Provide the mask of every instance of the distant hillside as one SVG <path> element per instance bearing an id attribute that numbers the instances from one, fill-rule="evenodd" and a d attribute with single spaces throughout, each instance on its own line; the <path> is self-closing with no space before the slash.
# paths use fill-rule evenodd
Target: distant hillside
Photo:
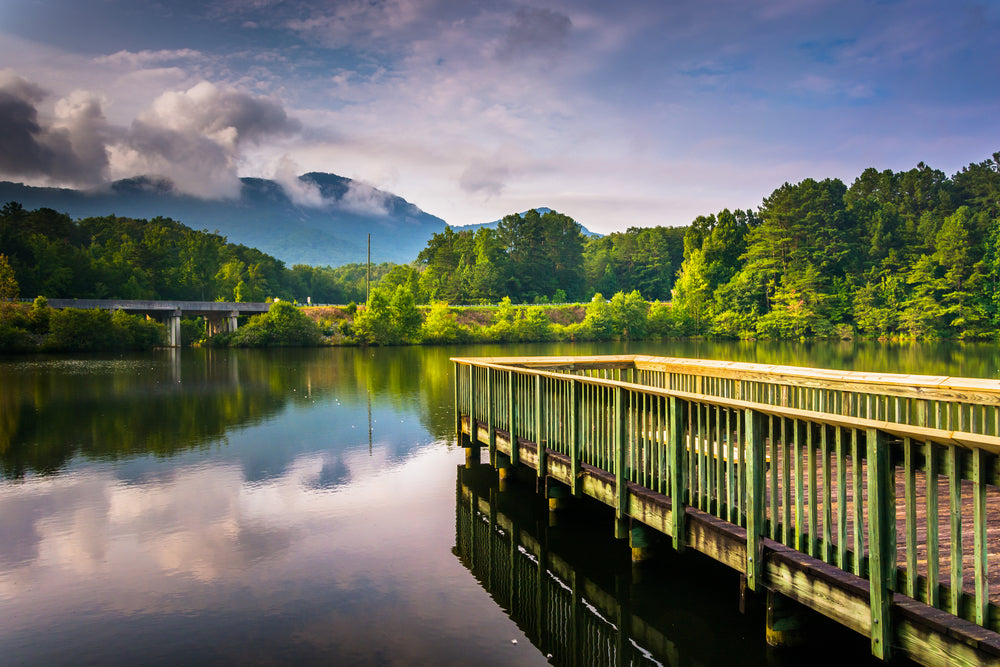
<path id="1" fill-rule="evenodd" d="M 117 181 L 105 190 L 89 192 L 68 189 L 35 187 L 0 181 L 0 204 L 15 200 L 28 209 L 48 207 L 76 218 L 111 215 L 136 218 L 168 217 L 197 230 L 218 231 L 231 242 L 257 248 L 291 265 L 298 264 L 332 266 L 365 261 L 367 233 L 372 237 L 372 261 L 412 262 L 431 236 L 445 228 L 445 222 L 399 197 L 335 174 L 309 173 L 298 178 L 311 204 L 296 203 L 276 181 L 243 177 L 240 198 L 231 200 L 205 200 L 177 193 L 170 182 L 142 177 Z"/>
<path id="2" fill-rule="evenodd" d="M 474 231 L 479 228 L 483 227 L 496 229 L 502 220 L 496 220 L 491 222 L 456 226 L 451 226 L 455 232 L 466 230 L 470 230 Z M 581 225 L 581 230 L 584 236 L 588 237 L 602 237 L 603 235 L 598 233 L 592 232 Z M 536 209 L 541 216 L 553 210 L 546 207 L 537 207 Z M 525 211 L 518 214 L 522 217 L 528 212 Z"/>

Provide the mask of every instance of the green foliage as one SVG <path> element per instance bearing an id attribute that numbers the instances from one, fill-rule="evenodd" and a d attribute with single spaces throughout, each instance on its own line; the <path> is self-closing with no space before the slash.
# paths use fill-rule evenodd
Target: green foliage
<path id="1" fill-rule="evenodd" d="M 53 351 L 105 351 L 150 349 L 164 344 L 166 337 L 166 326 L 140 316 L 118 311 L 71 309 L 52 310 L 49 316 L 49 332 L 42 344 L 42 349 Z"/>
<path id="2" fill-rule="evenodd" d="M 636 289 L 627 294 L 619 292 L 614 295 L 609 304 L 614 327 L 615 333 L 625 339 L 641 339 L 645 337 L 647 332 L 647 314 L 649 306 Z"/>
<path id="3" fill-rule="evenodd" d="M 432 237 L 418 257 L 418 262 L 422 269 L 419 280 L 420 292 L 430 299 L 447 301 L 451 303 L 491 303 L 506 295 L 519 302 L 547 303 L 549 296 L 561 291 L 562 299 L 579 297 L 585 292 L 583 254 L 584 240 L 580 225 L 567 216 L 551 211 L 541 214 L 535 209 L 522 215 L 513 214 L 505 217 L 495 230 L 488 228 L 456 232 L 450 227 Z"/>
<path id="4" fill-rule="evenodd" d="M 485 330 L 482 336 L 485 340 L 501 342 L 537 342 L 551 340 L 556 335 L 553 326 L 542 306 L 513 306 L 510 299 L 505 297 L 498 305 L 493 324 Z"/>
<path id="5" fill-rule="evenodd" d="M 226 337 L 229 345 L 235 347 L 304 347 L 317 345 L 321 337 L 319 326 L 298 308 L 286 301 L 275 301 L 269 308 L 268 312 L 250 318 L 246 325 Z"/>
<path id="6" fill-rule="evenodd" d="M 205 323 L 203 318 L 183 318 L 180 323 L 181 346 L 190 346 L 203 340 L 205 336 Z"/>
<path id="7" fill-rule="evenodd" d="M 20 289 L 13 270 L 6 255 L 0 253 L 0 301 L 17 301 L 20 293 Z"/>
<path id="8" fill-rule="evenodd" d="M 392 292 L 388 287 L 380 285 L 373 289 L 364 310 L 359 310 L 354 318 L 353 333 L 356 339 L 365 344 L 388 345 L 401 344 L 414 341 L 420 332 L 421 316 L 415 305 L 413 295 L 405 285 L 398 285 Z"/>
<path id="9" fill-rule="evenodd" d="M 601 293 L 596 293 L 586 308 L 583 329 L 580 333 L 582 337 L 600 340 L 611 339 L 616 333 L 616 326 L 610 305 Z"/>
<path id="10" fill-rule="evenodd" d="M 422 341 L 426 343 L 442 344 L 459 342 L 463 337 L 463 332 L 450 311 L 449 305 L 445 302 L 435 302 L 431 307 L 422 326 L 420 336 Z"/>
<path id="11" fill-rule="evenodd" d="M 432 322 L 422 326 L 416 303 L 500 303 L 494 324 L 465 337 L 515 341 L 561 336 L 578 340 L 697 335 L 792 338 L 852 333 L 875 337 L 994 337 L 1000 322 L 1000 152 L 990 159 L 964 168 L 952 178 L 921 163 L 906 172 L 866 170 L 848 187 L 838 179 L 808 180 L 775 188 L 756 211 L 728 210 L 696 217 L 689 227 L 636 229 L 585 240 L 576 221 L 555 211 L 506 216 L 495 228 L 435 233 L 412 267 L 384 264 L 372 268 L 372 296 L 353 322 L 325 324 L 326 330 L 363 343 L 383 344 L 452 339 L 456 332 L 442 306 L 431 308 Z M 19 293 L 50 296 L 150 298 L 217 300 L 311 299 L 316 303 L 341 303 L 363 299 L 368 266 L 357 264 L 334 268 L 297 265 L 288 271 L 280 261 L 207 232 L 196 232 L 170 219 L 136 220 L 111 216 L 75 221 L 49 208 L 27 211 L 13 201 L 0 209 L 0 300 Z M 555 327 L 542 312 L 515 304 L 588 299 L 584 321 Z M 21 326 L 4 319 L 5 325 L 39 336 L 48 328 L 43 308 Z M 263 330 L 240 334 L 256 344 L 271 344 Z M 647 307 L 638 294 L 672 303 Z M 589 296 L 614 293 L 610 301 Z"/>

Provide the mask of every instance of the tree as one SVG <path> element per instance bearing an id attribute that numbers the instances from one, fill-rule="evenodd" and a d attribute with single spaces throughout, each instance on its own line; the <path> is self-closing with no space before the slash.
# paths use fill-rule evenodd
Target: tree
<path id="1" fill-rule="evenodd" d="M 434 302 L 421 328 L 421 339 L 425 342 L 442 344 L 457 342 L 461 336 L 461 329 L 450 312 L 449 305 L 445 302 Z"/>
<path id="2" fill-rule="evenodd" d="M 12 268 L 6 255 L 0 253 L 0 301 L 16 301 L 19 297 L 19 286 Z"/>
<path id="3" fill-rule="evenodd" d="M 672 301 L 675 313 L 683 316 L 693 323 L 693 333 L 698 334 L 703 333 L 702 322 L 703 317 L 707 314 L 712 292 L 707 276 L 707 266 L 704 253 L 698 248 L 692 250 L 683 263 L 673 290 L 673 297 Z"/>
<path id="4" fill-rule="evenodd" d="M 641 339 L 645 337 L 647 329 L 647 314 L 649 306 L 636 289 L 628 293 L 618 292 L 612 298 L 609 304 L 616 333 L 627 339 Z"/>

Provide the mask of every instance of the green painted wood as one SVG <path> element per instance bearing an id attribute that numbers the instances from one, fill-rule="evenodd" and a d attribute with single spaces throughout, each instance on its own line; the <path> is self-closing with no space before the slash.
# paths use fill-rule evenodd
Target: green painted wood
<path id="1" fill-rule="evenodd" d="M 843 570 L 847 571 L 847 507 L 846 494 L 847 490 L 846 459 L 845 447 L 843 441 L 844 429 L 836 426 L 835 437 L 835 454 L 837 462 L 837 497 L 838 501 L 837 514 L 837 566 Z"/>
<path id="2" fill-rule="evenodd" d="M 697 493 L 698 481 L 696 465 L 697 459 L 696 440 L 698 436 L 697 421 L 697 416 L 700 409 L 697 404 L 691 404 L 687 406 L 688 436 L 686 444 L 687 451 L 686 458 L 687 473 L 685 478 L 687 482 L 686 497 L 686 502 L 693 507 L 698 507 L 698 498 Z"/>
<path id="3" fill-rule="evenodd" d="M 724 453 L 724 449 L 725 445 L 722 434 L 722 416 L 721 407 L 715 406 L 715 435 L 714 456 L 711 456 L 715 469 L 715 515 L 720 518 L 725 518 L 724 510 L 725 506 L 723 501 L 724 497 L 724 493 L 723 488 L 725 484 L 724 476 L 727 457 Z M 712 451 L 710 444 L 710 455 Z"/>
<path id="4" fill-rule="evenodd" d="M 495 465 L 496 459 L 496 400 L 495 373 L 494 369 L 490 368 L 486 370 L 486 386 L 487 394 L 486 398 L 487 412 L 486 416 L 488 432 L 488 450 L 489 460 L 492 465 Z"/>
<path id="5" fill-rule="evenodd" d="M 916 451 L 915 445 L 910 438 L 906 438 L 903 443 L 904 453 L 904 508 L 906 541 L 905 554 L 906 570 L 905 585 L 902 591 L 908 596 L 917 599 L 917 514 L 916 481 L 917 466 L 915 461 Z"/>
<path id="6" fill-rule="evenodd" d="M 515 392 L 515 376 L 513 371 L 507 371 L 508 407 L 509 413 L 508 417 L 509 427 L 510 461 L 513 466 L 519 465 L 520 460 L 520 455 L 518 442 L 517 425 L 518 413 Z"/>
<path id="7" fill-rule="evenodd" d="M 476 366 L 469 364 L 469 390 L 468 394 L 469 418 L 469 429 L 471 441 L 474 447 L 477 443 L 477 430 L 476 425 L 477 421 L 476 417 L 477 387 L 475 381 L 475 376 Z"/>
<path id="8" fill-rule="evenodd" d="M 779 529 L 778 501 L 779 497 L 778 474 L 778 445 L 776 438 L 774 422 L 776 418 L 769 415 L 767 419 L 768 425 L 768 437 L 770 466 L 768 466 L 769 478 L 769 510 L 770 538 L 780 542 Z M 774 390 L 772 385 L 768 390 Z"/>
<path id="9" fill-rule="evenodd" d="M 679 551 L 683 549 L 686 534 L 685 521 L 685 500 L 684 495 L 686 483 L 686 463 L 685 458 L 688 454 L 685 441 L 686 405 L 682 400 L 675 397 L 669 397 L 669 423 L 668 446 L 669 456 L 668 461 L 670 484 L 672 538 L 674 549 Z"/>
<path id="10" fill-rule="evenodd" d="M 831 459 L 831 453 L 829 449 L 829 427 L 823 426 L 821 432 L 821 448 L 823 493 L 823 532 L 821 553 L 820 557 L 824 562 L 831 563 L 833 555 L 832 546 L 832 530 L 833 516 L 832 509 L 833 485 Z"/>
<path id="11" fill-rule="evenodd" d="M 962 496 L 960 451 L 956 445 L 949 445 L 948 450 L 948 468 L 951 542 L 950 565 L 950 584 L 949 611 L 956 616 L 961 616 L 962 583 L 963 579 L 962 566 L 962 555 L 961 496 Z"/>
<path id="12" fill-rule="evenodd" d="M 796 550 L 806 551 L 805 537 L 806 539 L 804 508 L 805 498 L 804 487 L 803 460 L 802 423 L 798 420 L 792 420 L 793 438 L 793 462 L 794 485 L 793 489 L 795 514 L 794 527 L 794 543 Z"/>
<path id="13" fill-rule="evenodd" d="M 738 463 L 737 474 L 738 500 L 737 515 L 738 519 L 746 514 L 747 510 L 746 499 L 747 482 L 746 467 L 745 419 L 741 417 L 741 413 L 736 413 L 736 429 L 737 459 Z M 741 519 L 737 522 L 745 526 L 745 520 Z M 740 386 L 739 391 L 744 390 Z"/>
<path id="14" fill-rule="evenodd" d="M 456 437 L 461 444 L 462 428 L 462 423 L 460 393 L 461 377 L 459 371 L 459 364 L 454 361 L 454 401 L 455 429 Z"/>
<path id="15" fill-rule="evenodd" d="M 572 483 L 571 481 L 571 490 L 574 497 L 579 497 L 581 493 L 581 461 L 582 453 L 581 430 L 582 408 L 581 385 L 578 381 L 570 381 L 571 392 L 569 422 L 570 431 L 570 451 Z"/>
<path id="16" fill-rule="evenodd" d="M 936 609 L 940 604 L 939 539 L 938 463 L 934 444 L 928 441 L 924 445 L 926 492 L 926 524 L 927 564 L 928 570 L 925 602 Z"/>
<path id="17" fill-rule="evenodd" d="M 865 510 L 862 491 L 862 482 L 863 458 L 858 429 L 851 429 L 851 446 L 852 496 L 854 536 L 853 545 L 853 573 L 859 576 L 865 577 L 863 565 L 864 541 L 864 518 Z"/>
<path id="18" fill-rule="evenodd" d="M 762 414 L 752 410 L 748 410 L 744 412 L 747 453 L 746 462 L 747 496 L 746 528 L 747 538 L 747 560 L 746 567 L 747 587 L 754 591 L 760 590 L 764 569 L 762 539 L 766 530 L 765 519 L 766 487 L 765 461 L 766 449 L 765 434 L 768 420 Z"/>
<path id="19" fill-rule="evenodd" d="M 987 456 L 980 448 L 972 451 L 973 475 L 974 573 L 974 621 L 981 626 L 986 626 L 989 619 L 988 559 L 986 504 L 987 488 L 986 484 Z"/>
<path id="20" fill-rule="evenodd" d="M 725 409 L 725 454 L 723 459 L 726 471 L 726 510 L 724 518 L 730 522 L 739 524 L 739 517 L 736 508 L 735 470 L 737 466 L 734 459 L 735 453 L 734 449 L 732 421 L 733 410 Z"/>
<path id="21" fill-rule="evenodd" d="M 795 545 L 793 533 L 794 528 L 791 516 L 792 501 L 791 462 L 792 454 L 787 432 L 788 419 L 781 418 L 780 423 L 781 430 L 780 443 L 782 479 L 781 484 L 781 520 L 782 534 L 781 539 L 782 543 L 791 546 Z M 782 394 L 783 406 L 787 403 L 787 394 Z"/>
<path id="22" fill-rule="evenodd" d="M 877 479 L 893 496 L 896 489 L 871 450 L 871 442 L 901 436 L 890 427 L 820 427 L 817 444 L 814 420 L 807 415 L 765 416 L 756 431 L 769 433 L 758 445 L 764 453 L 759 475 L 751 475 L 751 426 L 745 408 L 707 398 L 685 411 L 672 409 L 685 403 L 682 399 L 616 386 L 595 386 L 528 371 L 503 371 L 472 365 L 466 377 L 462 363 L 455 363 L 456 430 L 478 442 L 479 426 L 486 425 L 493 457 L 497 427 L 506 414 L 516 445 L 517 433 L 532 434 L 539 445 L 539 460 L 531 453 L 527 461 L 544 478 L 556 464 L 558 478 L 572 485 L 581 471 L 588 442 L 593 443 L 600 468 L 614 472 L 618 489 L 607 484 L 606 502 L 615 504 L 616 519 L 625 520 L 635 499 L 628 491 L 629 479 L 651 489 L 669 491 L 679 512 L 663 512 L 660 526 L 673 530 L 681 547 L 686 534 L 684 500 L 720 518 L 738 524 L 746 512 L 747 552 L 736 559 L 750 570 L 753 538 L 772 532 L 801 551 L 876 580 L 891 559 L 885 552 L 890 537 L 876 538 L 895 513 L 871 515 L 872 504 L 879 504 Z M 987 627 L 997 623 L 989 603 L 985 489 L 1000 477 L 1000 467 L 992 453 L 958 437 L 961 446 L 920 443 L 908 436 L 899 444 L 904 500 L 901 508 L 904 540 L 902 592 L 937 606 L 939 561 L 937 489 L 938 461 L 948 476 L 949 513 L 954 545 L 962 544 L 962 512 L 963 478 L 971 481 L 972 545 L 971 562 L 964 573 L 960 547 L 949 557 L 948 596 L 944 608 Z M 888 421 L 918 419 L 927 402 L 877 395 L 873 392 L 836 392 L 761 382 L 758 389 L 793 406 L 815 410 L 844 403 L 850 411 Z M 950 403 L 944 399 L 930 402 L 928 425 L 995 431 L 1000 410 Z M 927 473 L 927 590 L 917 578 L 917 516 L 923 512 L 915 495 L 921 469 Z M 734 395 L 737 381 L 706 376 L 701 386 L 707 393 Z M 671 376 L 640 371 L 621 373 L 618 367 L 612 375 L 632 381 L 667 384 Z M 739 386 L 748 398 L 756 395 L 750 382 Z M 872 609 L 873 650 L 877 629 L 877 609 Z M 546 449 L 569 456 L 561 462 L 546 455 Z M 696 375 L 677 376 L 686 385 L 697 384 Z M 770 532 L 767 528 L 768 494 L 772 504 Z M 974 582 L 967 596 L 961 584 Z M 672 437 L 678 422 L 682 435 Z M 846 531 L 853 525 L 853 544 Z M 769 447 L 772 466 L 765 465 Z M 894 583 L 884 588 L 890 598 Z M 593 405 L 584 398 L 592 390 Z M 469 422 L 462 420 L 467 405 Z"/>
<path id="23" fill-rule="evenodd" d="M 807 431 L 806 437 L 807 457 L 806 467 L 809 481 L 807 503 L 809 524 L 807 534 L 807 553 L 812 556 L 818 556 L 817 539 L 819 534 L 818 527 L 818 514 L 817 483 L 818 473 L 816 461 L 816 451 L 813 440 L 813 430 L 810 424 L 805 424 Z"/>
<path id="24" fill-rule="evenodd" d="M 627 472 L 628 432 L 626 419 L 625 390 L 619 386 L 614 389 L 614 419 L 613 423 L 615 462 L 614 470 L 616 487 L 616 518 L 619 524 L 627 518 Z"/>
<path id="25" fill-rule="evenodd" d="M 866 431 L 867 459 L 869 563 L 871 624 L 871 645 L 873 655 L 884 660 L 890 659 L 892 654 L 892 640 L 891 609 L 896 567 L 895 484 L 891 451 L 883 433 L 874 428 Z"/>
<path id="26" fill-rule="evenodd" d="M 543 390 L 543 383 L 541 375 L 535 375 L 534 388 L 534 438 L 537 448 L 537 463 L 536 470 L 538 479 L 544 481 L 547 475 L 547 461 L 546 442 L 543 436 L 543 400 L 542 396 Z"/>

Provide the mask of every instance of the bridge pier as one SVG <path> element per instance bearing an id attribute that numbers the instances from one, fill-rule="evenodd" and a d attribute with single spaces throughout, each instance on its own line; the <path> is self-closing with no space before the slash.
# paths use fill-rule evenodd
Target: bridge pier
<path id="1" fill-rule="evenodd" d="M 227 313 L 223 312 L 205 316 L 206 326 L 206 335 L 211 336 L 220 333 L 231 333 L 236 331 L 238 327 L 237 322 L 238 312 L 234 310 Z"/>
<path id="2" fill-rule="evenodd" d="M 168 344 L 169 347 L 179 347 L 181 344 L 181 310 L 177 309 L 167 316 Z"/>

